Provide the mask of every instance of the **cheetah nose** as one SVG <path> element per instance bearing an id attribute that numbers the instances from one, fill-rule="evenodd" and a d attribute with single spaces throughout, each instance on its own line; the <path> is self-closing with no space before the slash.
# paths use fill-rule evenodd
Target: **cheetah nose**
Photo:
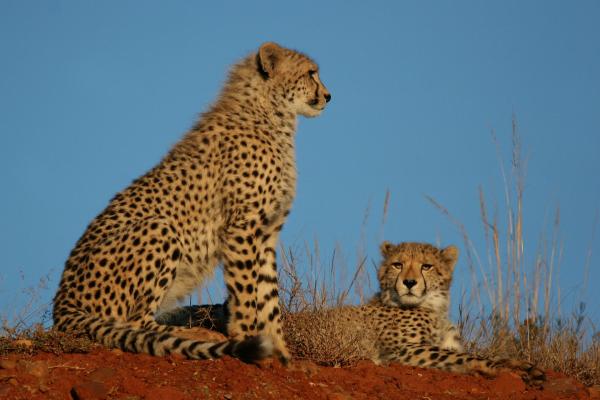
<path id="1" fill-rule="evenodd" d="M 409 280 L 405 279 L 404 281 L 403 279 L 403 284 L 409 289 L 410 289 L 417 284 L 416 280 Z"/>
<path id="2" fill-rule="evenodd" d="M 324 95 L 325 99 L 327 103 L 330 102 L 332 96 L 330 96 L 332 95 L 328 93 Z"/>

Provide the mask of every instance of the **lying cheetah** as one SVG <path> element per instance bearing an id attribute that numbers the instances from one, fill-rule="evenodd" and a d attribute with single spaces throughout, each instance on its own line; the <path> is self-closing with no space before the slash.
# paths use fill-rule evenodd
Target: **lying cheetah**
<path id="1" fill-rule="evenodd" d="M 294 198 L 296 177 L 294 147 L 294 138 L 298 115 L 313 117 L 321 113 L 332 97 L 319 78 L 318 65 L 306 56 L 273 43 L 264 43 L 258 50 L 234 66 L 218 99 L 210 109 L 160 163 L 113 198 L 105 210 L 93 220 L 68 257 L 54 301 L 53 315 L 55 327 L 60 330 L 83 330 L 103 344 L 129 351 L 161 355 L 173 352 L 192 358 L 214 358 L 226 354 L 250 361 L 276 354 L 285 362 L 290 358 L 281 329 L 275 249 L 279 234 Z M 223 264 L 230 316 L 227 328 L 231 340 L 218 342 L 184 339 L 175 328 L 156 324 L 155 314 L 170 308 L 202 282 L 221 263 Z"/>
<path id="2" fill-rule="evenodd" d="M 437 368 L 460 373 L 475 373 L 490 377 L 495 376 L 499 368 L 508 368 L 520 371 L 525 381 L 534 384 L 540 383 L 544 378 L 544 373 L 529 362 L 506 359 L 498 360 L 472 356 L 464 352 L 457 329 L 448 319 L 449 291 L 454 267 L 458 257 L 458 249 L 452 245 L 442 250 L 424 243 L 402 243 L 395 245 L 385 241 L 381 246 L 383 260 L 378 271 L 380 290 L 368 304 L 360 307 L 344 307 L 341 312 L 346 319 L 356 320 L 360 324 L 374 330 L 377 336 L 375 362 L 393 361 L 413 366 Z"/>

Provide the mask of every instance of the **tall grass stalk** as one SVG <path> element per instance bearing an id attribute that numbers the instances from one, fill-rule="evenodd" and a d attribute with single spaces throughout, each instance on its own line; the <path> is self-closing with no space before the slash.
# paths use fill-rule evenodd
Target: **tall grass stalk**
<path id="1" fill-rule="evenodd" d="M 524 225 L 523 211 L 526 164 L 516 120 L 513 116 L 512 125 L 512 151 L 509 169 L 505 166 L 496 133 L 492 131 L 492 138 L 496 148 L 503 185 L 503 204 L 500 211 L 496 203 L 491 208 L 482 187 L 479 188 L 479 204 L 485 247 L 484 252 L 480 253 L 463 224 L 440 203 L 427 195 L 427 200 L 453 223 L 462 237 L 472 282 L 469 289 L 462 292 L 458 323 L 463 335 L 468 341 L 470 350 L 494 356 L 523 358 L 537 363 L 544 367 L 561 371 L 576 376 L 586 383 L 600 383 L 600 337 L 595 332 L 595 326 L 585 315 L 585 303 L 581 302 L 578 309 L 564 316 L 562 310 L 561 290 L 554 278 L 558 276 L 563 254 L 563 242 L 560 235 L 560 207 L 553 212 L 551 226 L 542 231 L 537 247 L 526 246 L 523 229 Z M 591 243 L 582 273 L 585 288 L 587 281 L 591 252 Z M 530 250 L 535 250 L 533 257 L 526 253 Z M 594 222 L 592 243 L 596 226 Z"/>

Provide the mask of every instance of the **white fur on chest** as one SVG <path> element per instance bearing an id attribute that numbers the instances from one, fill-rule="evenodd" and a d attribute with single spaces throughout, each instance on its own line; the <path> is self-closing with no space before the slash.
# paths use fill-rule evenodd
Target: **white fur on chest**
<path id="1" fill-rule="evenodd" d="M 158 314 L 175 308 L 178 304 L 178 302 L 182 300 L 194 290 L 213 273 L 214 269 L 210 270 L 203 270 L 186 262 L 180 262 L 176 270 L 176 277 L 168 289 L 162 302 L 159 307 Z"/>

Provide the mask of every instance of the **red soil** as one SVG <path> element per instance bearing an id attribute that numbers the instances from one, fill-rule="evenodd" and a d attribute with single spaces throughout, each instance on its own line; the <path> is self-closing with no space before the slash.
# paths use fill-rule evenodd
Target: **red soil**
<path id="1" fill-rule="evenodd" d="M 397 365 L 377 366 L 367 361 L 352 367 L 342 368 L 320 367 L 309 362 L 295 361 L 287 368 L 272 360 L 258 365 L 251 365 L 229 358 L 213 361 L 195 361 L 172 357 L 155 357 L 98 348 L 87 354 L 61 354 L 39 353 L 35 355 L 12 354 L 0 357 L 0 399 L 7 399 L 161 399 L 169 400 L 190 399 L 325 399 L 332 400 L 355 399 L 600 399 L 600 391 L 589 389 L 572 379 L 558 373 L 548 372 L 548 380 L 542 388 L 527 388 L 518 376 L 510 372 L 502 372 L 496 379 L 459 375 L 433 370 L 421 369 Z"/>

